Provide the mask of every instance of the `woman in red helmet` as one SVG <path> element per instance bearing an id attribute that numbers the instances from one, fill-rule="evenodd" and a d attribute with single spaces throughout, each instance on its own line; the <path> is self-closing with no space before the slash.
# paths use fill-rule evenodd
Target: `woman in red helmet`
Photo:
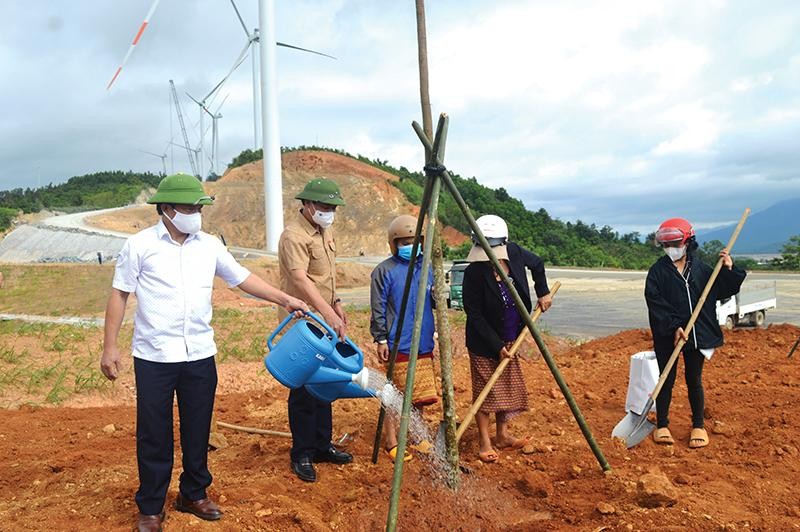
<path id="1" fill-rule="evenodd" d="M 724 342 L 716 315 L 716 301 L 737 294 L 746 275 L 745 271 L 733 266 L 733 261 L 725 248 L 720 252 L 724 265 L 710 291 L 691 332 L 687 335 L 684 330 L 712 272 L 712 268 L 701 261 L 693 253 L 697 248 L 694 229 L 686 219 L 672 218 L 663 222 L 656 233 L 656 241 L 666 252 L 648 271 L 645 293 L 654 345 L 659 368 L 663 372 L 674 348 L 682 337 L 686 342 L 683 349 L 685 376 L 692 415 L 692 429 L 688 447 L 699 448 L 708 445 L 709 441 L 704 425 L 704 394 L 702 382 L 702 372 L 704 361 L 711 358 L 714 350 Z M 677 363 L 672 368 L 656 400 L 657 426 L 653 439 L 659 444 L 673 444 L 674 440 L 669 429 L 669 410 L 677 369 Z"/>

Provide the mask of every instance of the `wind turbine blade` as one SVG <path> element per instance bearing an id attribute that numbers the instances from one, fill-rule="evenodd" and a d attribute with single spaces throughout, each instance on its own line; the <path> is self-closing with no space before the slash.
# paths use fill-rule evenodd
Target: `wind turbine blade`
<path id="1" fill-rule="evenodd" d="M 186 91 L 185 90 L 185 94 L 194 102 L 200 106 L 203 107 L 203 103 L 202 103 L 193 97 Z"/>
<path id="2" fill-rule="evenodd" d="M 132 43 L 118 68 L 115 72 L 111 80 L 107 86 L 107 90 L 109 90 L 121 72 L 131 55 L 135 47 L 138 43 L 157 7 L 161 0 L 154 0 L 150 7 L 144 20 L 141 24 L 138 31 L 135 36 Z"/>
<path id="3" fill-rule="evenodd" d="M 248 38 L 248 40 L 252 40 L 252 36 L 249 32 L 244 21 L 243 20 L 237 7 L 233 0 L 230 0 L 232 5 L 241 24 Z"/>
<path id="4" fill-rule="evenodd" d="M 162 156 L 163 155 L 158 154 L 145 150 L 138 149 L 137 151 L 147 154 L 157 157 L 161 158 Z"/>
<path id="5" fill-rule="evenodd" d="M 218 105 L 214 114 L 218 114 L 221 108 L 230 95 L 230 93 L 227 93 L 225 97 L 223 98 L 222 102 Z"/>
<path id="6" fill-rule="evenodd" d="M 337 58 L 333 56 L 320 52 L 300 47 L 280 42 L 276 42 L 276 45 L 301 51 L 303 51 L 314 54 L 319 55 L 330 58 L 336 60 Z"/>
<path id="7" fill-rule="evenodd" d="M 203 102 L 207 101 L 227 80 L 231 75 L 242 63 L 246 57 L 248 49 L 249 49 L 253 41 L 249 41 L 242 50 L 231 68 L 228 72 L 216 86 L 203 98 Z"/>

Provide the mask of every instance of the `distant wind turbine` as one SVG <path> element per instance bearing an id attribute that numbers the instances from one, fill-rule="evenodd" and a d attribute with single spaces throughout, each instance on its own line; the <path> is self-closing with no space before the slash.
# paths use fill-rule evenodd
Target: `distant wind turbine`
<path id="1" fill-rule="evenodd" d="M 139 149 L 138 151 L 143 153 L 148 154 L 161 159 L 162 165 L 162 174 L 165 175 L 167 174 L 166 165 L 166 161 L 167 157 L 166 150 L 164 154 L 159 154 L 144 150 Z"/>

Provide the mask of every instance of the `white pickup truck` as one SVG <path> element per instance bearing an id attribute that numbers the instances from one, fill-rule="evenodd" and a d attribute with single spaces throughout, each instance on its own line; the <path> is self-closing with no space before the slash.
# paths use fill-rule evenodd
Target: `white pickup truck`
<path id="1" fill-rule="evenodd" d="M 730 330 L 737 326 L 745 324 L 759 326 L 764 324 L 766 311 L 777 307 L 776 281 L 745 281 L 742 285 L 739 293 L 732 297 L 717 302 L 716 311 L 719 324 Z"/>

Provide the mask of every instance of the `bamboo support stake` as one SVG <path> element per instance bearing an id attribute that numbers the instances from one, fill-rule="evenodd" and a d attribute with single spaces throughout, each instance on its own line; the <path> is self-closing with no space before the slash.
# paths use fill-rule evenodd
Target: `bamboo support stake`
<path id="1" fill-rule="evenodd" d="M 387 367 L 386 376 L 388 382 L 392 381 L 400 340 L 403 330 L 410 292 L 413 279 L 414 268 L 409 268 L 406 276 L 403 295 L 397 320 L 396 332 Z M 424 215 L 430 203 L 432 187 L 432 180 L 428 180 L 425 186 L 416 228 L 410 261 L 411 264 L 416 261 L 424 220 Z M 385 407 L 381 403 L 373 445 L 372 463 L 376 464 L 378 460 L 382 431 L 386 413 Z"/>
<path id="2" fill-rule="evenodd" d="M 494 267 L 511 294 L 517 308 L 523 318 L 558 385 L 568 405 L 595 457 L 603 470 L 607 471 L 611 468 L 594 438 L 568 386 L 534 323 L 533 322 L 511 280 L 502 268 L 490 245 L 482 233 L 470 211 L 459 192 L 447 170 L 443 170 L 440 175 L 442 180 L 456 202 Z M 414 128 L 423 144 L 431 144 L 417 123 Z M 442 115 L 446 120 L 446 115 Z"/>
<path id="3" fill-rule="evenodd" d="M 405 452 L 406 449 L 413 388 L 420 341 L 422 316 L 425 302 L 426 283 L 419 283 L 418 287 L 414 318 L 414 325 L 408 363 L 403 404 L 398 435 L 398 442 L 395 460 L 389 508 L 386 528 L 387 532 L 394 532 L 397 527 L 397 521 Z M 438 200 L 442 182 L 436 174 L 428 177 L 432 184 L 430 201 L 427 214 L 427 235 L 433 235 L 437 218 Z M 446 141 L 448 125 L 446 115 L 442 115 L 438 125 L 431 153 L 438 153 L 439 146 L 444 145 Z M 426 273 L 430 267 L 433 238 L 426 238 L 424 244 L 423 261 L 420 269 Z"/>
<path id="4" fill-rule="evenodd" d="M 510 362 L 512 358 L 504 358 L 500 363 L 486 384 L 460 424 L 456 433 L 456 442 L 460 441 L 461 438 L 488 395 L 491 391 L 494 385 Z M 523 328 L 509 351 L 510 355 L 513 356 L 526 338 L 529 332 L 528 328 Z M 541 307 L 537 306 L 530 320 L 534 322 L 541 316 L 542 312 Z M 556 280 L 550 293 L 554 297 L 562 284 Z"/>

